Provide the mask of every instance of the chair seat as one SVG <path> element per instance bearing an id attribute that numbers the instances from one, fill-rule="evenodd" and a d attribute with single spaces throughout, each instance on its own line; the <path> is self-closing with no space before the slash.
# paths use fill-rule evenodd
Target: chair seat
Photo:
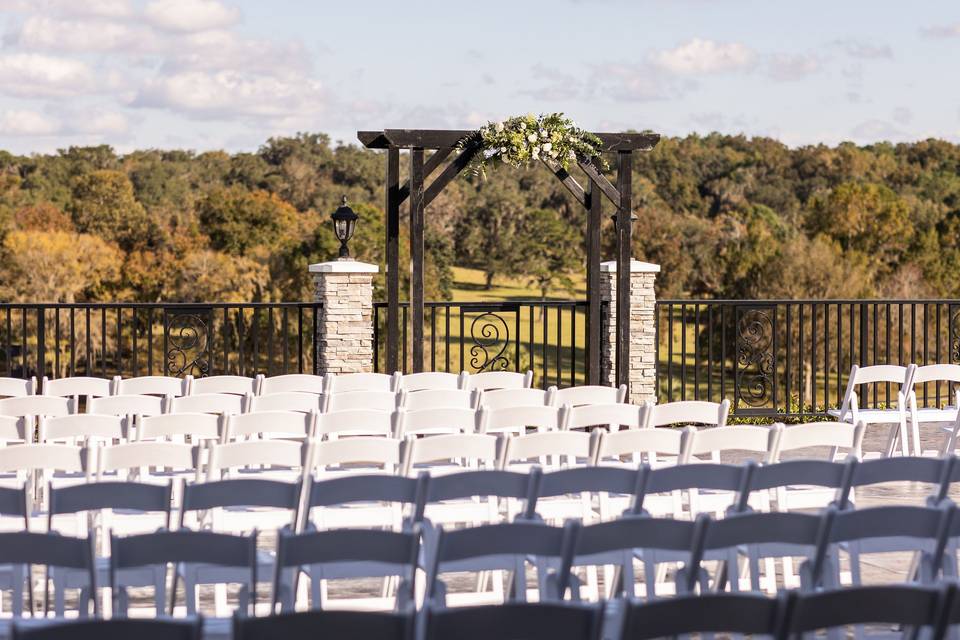
<path id="1" fill-rule="evenodd" d="M 957 420 L 958 411 L 956 407 L 947 407 L 943 408 L 919 408 L 910 416 L 918 422 L 925 423 L 931 422 L 934 423 L 953 423 Z"/>
<path id="2" fill-rule="evenodd" d="M 898 423 L 904 415 L 899 409 L 860 409 L 857 413 L 857 420 L 866 423 Z M 839 409 L 828 409 L 826 413 L 830 416 L 840 419 L 841 413 Z M 845 418 L 850 416 L 849 413 Z M 845 419 L 844 421 L 850 421 Z"/>

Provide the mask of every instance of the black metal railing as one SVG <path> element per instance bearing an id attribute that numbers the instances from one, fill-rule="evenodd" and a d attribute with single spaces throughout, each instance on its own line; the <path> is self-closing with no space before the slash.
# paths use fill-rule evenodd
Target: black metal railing
<path id="1" fill-rule="evenodd" d="M 534 371 L 534 385 L 539 387 L 583 385 L 586 378 L 587 301 L 552 301 L 524 300 L 504 302 L 426 302 L 424 317 L 425 355 L 424 360 L 425 370 L 455 372 L 506 371 Z M 386 303 L 374 303 L 374 341 L 376 345 L 375 371 L 384 371 L 388 346 L 386 339 Z M 398 358 L 404 372 L 410 370 L 409 343 L 409 304 L 401 302 L 400 313 L 401 335 Z"/>
<path id="2" fill-rule="evenodd" d="M 32 304 L 0 303 L 0 375 L 20 377 L 39 376 L 61 377 L 66 376 L 210 375 L 219 374 L 254 375 L 261 372 L 270 375 L 298 372 L 316 372 L 314 340 L 317 330 L 319 303 L 124 303 Z"/>
<path id="3" fill-rule="evenodd" d="M 960 363 L 960 300 L 662 300 L 657 303 L 656 327 L 658 348 L 657 369 L 659 401 L 694 399 L 711 400 L 729 399 L 738 414 L 810 416 L 842 403 L 851 365 Z M 953 385 L 930 383 L 918 389 L 918 401 L 926 406 L 940 406 L 952 400 Z M 878 384 L 860 392 L 861 406 L 882 406 L 896 401 L 896 385 Z"/>

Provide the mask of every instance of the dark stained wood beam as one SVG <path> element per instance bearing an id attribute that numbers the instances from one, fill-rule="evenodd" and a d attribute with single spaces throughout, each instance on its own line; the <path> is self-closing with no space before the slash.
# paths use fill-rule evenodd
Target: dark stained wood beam
<path id="1" fill-rule="evenodd" d="M 589 209 L 590 205 L 589 198 L 581 186 L 562 166 L 547 158 L 542 158 L 543 163 L 561 182 L 583 207 Z"/>
<path id="2" fill-rule="evenodd" d="M 590 200 L 589 214 L 587 221 L 587 289 L 588 307 L 587 384 L 600 385 L 601 335 L 601 295 L 600 286 L 602 199 L 597 184 L 591 181 L 588 196 Z"/>
<path id="3" fill-rule="evenodd" d="M 592 162 L 579 161 L 578 164 L 585 173 L 590 178 L 592 186 L 594 185 L 611 201 L 615 208 L 620 208 L 620 194 L 616 187 L 610 183 L 608 179 L 602 174 Z"/>
<path id="4" fill-rule="evenodd" d="M 469 164 L 475 153 L 479 152 L 479 147 L 475 146 L 470 146 L 462 151 L 456 158 L 447 165 L 444 169 L 431 183 L 425 190 L 424 201 L 424 206 L 429 205 L 456 176 L 460 174 Z"/>
<path id="5" fill-rule="evenodd" d="M 410 250 L 412 267 L 410 305 L 411 311 L 412 339 L 411 348 L 413 373 L 422 372 L 424 364 L 424 209 L 423 169 L 424 165 L 424 150 L 420 148 L 413 148 L 410 155 L 410 180 L 411 188 L 409 200 L 410 220 Z"/>
<path id="6" fill-rule="evenodd" d="M 428 178 L 432 173 L 450 154 L 454 150 L 451 148 L 443 148 L 435 151 L 426 161 L 424 165 L 424 179 Z M 399 194 L 400 203 L 404 202 L 409 195 L 410 187 L 409 179 L 400 189 Z"/>
<path id="7" fill-rule="evenodd" d="M 399 186 L 399 173 L 400 151 L 396 148 L 387 150 L 385 203 L 386 227 L 386 278 L 387 300 L 386 351 L 385 372 L 391 374 L 400 370 L 399 354 L 401 350 L 400 312 L 399 307 L 399 256 L 400 214 L 401 202 L 398 196 Z M 374 345 L 374 358 L 378 357 L 377 345 Z"/>
<path id="8" fill-rule="evenodd" d="M 381 131 L 358 131 L 358 138 L 366 147 L 376 149 L 385 149 L 391 146 L 403 148 L 421 147 L 427 149 L 454 148 L 461 139 L 477 134 L 475 130 L 388 129 Z M 642 133 L 629 132 L 625 133 L 610 133 L 602 132 L 594 134 L 603 142 L 604 152 L 635 151 L 648 151 L 654 148 L 661 138 L 659 134 L 646 132 Z"/>

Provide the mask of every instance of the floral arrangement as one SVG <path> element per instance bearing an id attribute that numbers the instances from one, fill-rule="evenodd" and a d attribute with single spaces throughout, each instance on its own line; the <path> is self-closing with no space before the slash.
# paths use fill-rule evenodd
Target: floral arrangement
<path id="1" fill-rule="evenodd" d="M 492 162 L 498 161 L 519 169 L 535 161 L 544 160 L 568 169 L 573 161 L 599 158 L 603 148 L 601 140 L 594 135 L 578 127 L 561 113 L 548 114 L 519 116 L 496 122 L 491 122 L 480 128 L 477 133 L 460 141 L 458 148 L 462 150 L 471 144 L 480 143 L 480 151 L 474 155 L 470 165 L 473 174 L 484 175 L 487 166 Z M 601 168 L 607 168 L 600 158 Z"/>

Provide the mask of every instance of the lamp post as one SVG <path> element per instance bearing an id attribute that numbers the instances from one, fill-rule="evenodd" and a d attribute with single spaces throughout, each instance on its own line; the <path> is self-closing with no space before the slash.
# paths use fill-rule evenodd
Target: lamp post
<path id="1" fill-rule="evenodd" d="M 332 215 L 334 226 L 335 235 L 341 244 L 339 251 L 339 260 L 351 260 L 347 244 L 353 235 L 357 221 L 359 216 L 347 205 L 347 197 L 343 195 L 341 204 Z"/>

